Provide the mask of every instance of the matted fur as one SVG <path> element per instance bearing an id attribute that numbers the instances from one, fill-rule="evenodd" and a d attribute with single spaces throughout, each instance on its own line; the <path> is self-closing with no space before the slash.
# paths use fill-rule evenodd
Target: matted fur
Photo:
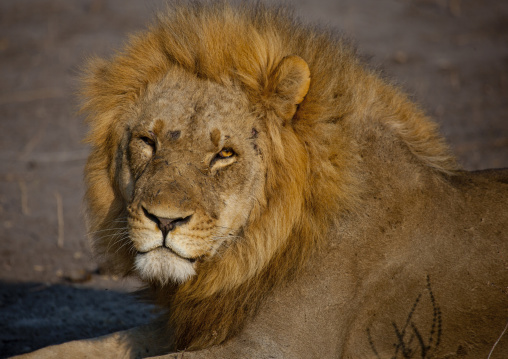
<path id="1" fill-rule="evenodd" d="M 262 5 L 237 7 L 220 2 L 205 3 L 179 2 L 171 5 L 148 30 L 131 37 L 124 49 L 110 60 L 94 59 L 89 62 L 83 93 L 90 129 L 88 140 L 93 147 L 86 169 L 88 220 L 96 252 L 120 274 L 127 275 L 133 272 L 134 260 L 130 247 L 118 239 L 125 229 L 126 207 L 119 186 L 119 166 L 129 133 L 126 124 L 127 113 L 137 106 L 149 86 L 159 82 L 175 67 L 198 78 L 222 85 L 240 87 L 248 97 L 254 112 L 264 119 L 266 134 L 270 141 L 264 159 L 267 170 L 264 196 L 257 199 L 259 204 L 252 212 L 242 240 L 225 247 L 220 254 L 200 264 L 196 275 L 182 285 L 149 283 L 157 303 L 168 309 L 170 326 L 175 328 L 176 348 L 196 349 L 223 342 L 238 332 L 272 289 L 288 281 L 304 267 L 307 260 L 327 236 L 331 221 L 340 217 L 341 213 L 355 211 L 362 192 L 363 177 L 357 164 L 362 159 L 354 136 L 345 136 L 360 127 L 384 126 L 405 144 L 416 160 L 442 174 L 454 173 L 456 165 L 436 131 L 436 126 L 402 94 L 359 63 L 351 47 L 326 30 L 303 27 L 286 9 L 270 8 Z M 309 65 L 311 80 L 309 91 L 290 120 L 282 118 L 273 99 L 273 75 L 283 58 L 296 54 Z"/>

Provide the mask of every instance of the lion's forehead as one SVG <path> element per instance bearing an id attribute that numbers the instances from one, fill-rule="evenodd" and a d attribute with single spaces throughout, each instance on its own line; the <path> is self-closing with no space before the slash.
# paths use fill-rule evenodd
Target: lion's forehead
<path id="1" fill-rule="evenodd" d="M 180 132 L 182 136 L 208 136 L 216 129 L 223 131 L 249 130 L 245 120 L 249 114 L 249 104 L 246 96 L 241 90 L 194 78 L 187 78 L 184 86 L 180 79 L 169 78 L 159 84 L 151 91 L 147 91 L 147 96 L 143 99 L 138 123 L 142 126 L 152 129 L 157 126 L 159 130 L 163 131 L 169 136 L 176 131 Z"/>

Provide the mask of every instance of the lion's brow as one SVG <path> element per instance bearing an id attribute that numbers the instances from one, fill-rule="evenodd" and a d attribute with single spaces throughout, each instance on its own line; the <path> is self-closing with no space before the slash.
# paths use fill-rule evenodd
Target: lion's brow
<path id="1" fill-rule="evenodd" d="M 213 144 L 215 147 L 219 147 L 221 136 L 221 131 L 216 128 L 215 128 L 211 131 L 210 135 L 210 139 Z"/>
<path id="2" fill-rule="evenodd" d="M 169 131 L 168 133 L 168 137 L 172 140 L 178 140 L 176 139 L 180 138 L 181 132 L 180 130 L 176 130 L 172 131 Z"/>

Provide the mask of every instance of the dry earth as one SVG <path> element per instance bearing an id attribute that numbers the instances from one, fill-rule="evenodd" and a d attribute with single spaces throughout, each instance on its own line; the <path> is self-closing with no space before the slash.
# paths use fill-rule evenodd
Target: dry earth
<path id="1" fill-rule="evenodd" d="M 87 242 L 82 212 L 82 172 L 88 148 L 81 141 L 86 130 L 77 112 L 78 104 L 75 95 L 80 66 L 90 54 L 109 56 L 126 38 L 126 34 L 143 28 L 156 10 L 163 7 L 163 1 L 89 0 L 1 0 L 0 5 L 0 358 L 72 339 L 89 337 L 146 322 L 151 315 L 149 307 L 136 302 L 124 292 L 136 287 L 136 282 L 120 280 L 102 273 L 93 262 Z M 440 123 L 443 132 L 464 168 L 471 170 L 495 167 L 508 167 L 508 1 L 490 0 L 297 0 L 289 2 L 301 16 L 310 21 L 332 26 L 354 40 L 364 58 L 407 91 Z"/>

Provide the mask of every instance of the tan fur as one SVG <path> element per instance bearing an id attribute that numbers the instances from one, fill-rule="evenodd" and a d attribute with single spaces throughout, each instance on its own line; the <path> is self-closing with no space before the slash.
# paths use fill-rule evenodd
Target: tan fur
<path id="1" fill-rule="evenodd" d="M 272 350 L 274 357 L 359 357 L 393 355 L 390 320 L 404 321 L 397 311 L 409 312 L 416 295 L 430 303 L 433 345 L 441 326 L 436 287 L 444 301 L 446 287 L 455 286 L 464 299 L 443 310 L 460 312 L 467 304 L 467 284 L 449 282 L 463 276 L 464 264 L 449 265 L 469 251 L 460 245 L 447 244 L 446 232 L 454 238 L 468 223 L 482 216 L 497 229 L 478 229 L 478 238 L 491 238 L 492 242 L 478 245 L 479 260 L 471 259 L 471 266 L 494 259 L 486 247 L 493 246 L 506 255 L 500 229 L 507 219 L 489 220 L 478 194 L 464 183 L 493 188 L 486 200 L 507 194 L 506 184 L 468 180 L 469 175 L 459 170 L 432 122 L 398 90 L 361 65 L 350 46 L 330 32 L 301 26 L 285 9 L 268 9 L 262 5 L 237 7 L 220 3 L 183 3 L 170 6 L 150 29 L 132 37 L 125 49 L 110 60 L 96 59 L 90 62 L 83 93 L 90 126 L 89 142 L 93 147 L 86 169 L 88 220 L 96 252 L 119 273 L 144 275 L 155 302 L 168 310 L 164 320 L 175 339 L 166 343 L 170 349 L 196 350 L 224 343 L 215 352 L 218 358 L 249 357 Z M 159 217 L 193 215 L 189 222 L 175 230 L 174 240 L 188 256 L 198 258 L 192 267 L 196 274 L 176 278 L 173 269 L 193 270 L 187 266 L 170 266 L 175 257 L 164 254 L 136 268 L 136 254 L 158 230 L 142 212 L 140 203 Z M 493 343 L 491 332 L 483 328 L 469 338 L 448 321 L 443 326 L 453 334 L 426 354 L 441 356 L 466 350 L 472 353 Z M 485 289 L 495 320 L 494 333 L 508 314 L 506 295 L 498 297 Z M 495 264 L 479 270 L 475 278 L 488 278 L 505 290 L 508 276 Z M 215 161 L 215 153 L 231 146 L 238 157 Z M 220 223 L 233 216 L 228 232 L 222 233 Z M 142 138 L 153 135 L 154 144 L 147 147 Z M 278 318 L 280 307 L 286 308 L 288 318 Z M 418 345 L 417 330 L 412 333 L 411 345 Z M 471 308 L 472 317 L 487 312 Z M 318 351 L 308 351 L 326 338 Z M 206 352 L 197 352 L 194 357 L 207 357 Z M 172 275 L 165 276 L 166 263 Z M 278 347 L 269 338 L 279 338 Z M 478 204 L 467 202 L 470 195 Z M 378 326 L 388 321 L 388 329 Z"/>

